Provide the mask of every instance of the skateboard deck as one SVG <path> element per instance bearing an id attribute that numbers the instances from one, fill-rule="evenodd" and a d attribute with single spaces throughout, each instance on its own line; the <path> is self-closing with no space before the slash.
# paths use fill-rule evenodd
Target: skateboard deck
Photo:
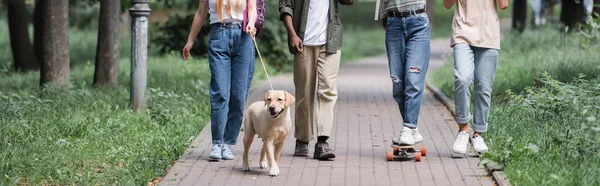
<path id="1" fill-rule="evenodd" d="M 426 156 L 426 148 L 421 144 L 423 143 L 418 143 L 414 145 L 402 145 L 393 143 L 391 146 L 393 150 L 393 152 L 388 152 L 387 155 L 387 160 L 390 161 L 398 160 L 401 161 L 410 160 L 414 159 L 415 161 L 420 162 L 421 161 L 423 156 Z M 420 146 L 421 146 L 417 152 L 416 148 Z"/>

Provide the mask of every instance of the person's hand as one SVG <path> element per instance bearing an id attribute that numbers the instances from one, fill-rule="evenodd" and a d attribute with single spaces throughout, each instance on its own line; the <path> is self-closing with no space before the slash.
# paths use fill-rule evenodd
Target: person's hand
<path id="1" fill-rule="evenodd" d="M 387 24 L 387 17 L 384 17 L 382 20 L 381 24 L 383 28 L 383 30 L 386 30 Z"/>
<path id="2" fill-rule="evenodd" d="M 250 34 L 251 35 L 255 35 L 257 30 L 256 29 L 254 26 L 254 24 L 247 24 L 246 27 L 246 33 Z"/>
<path id="3" fill-rule="evenodd" d="M 288 39 L 289 49 L 294 54 L 298 52 L 303 53 L 303 44 L 300 38 L 296 35 L 288 35 Z"/>
<path id="4" fill-rule="evenodd" d="M 190 52 L 193 45 L 193 42 L 187 42 L 182 51 L 182 56 L 184 59 L 185 60 L 189 60 Z"/>

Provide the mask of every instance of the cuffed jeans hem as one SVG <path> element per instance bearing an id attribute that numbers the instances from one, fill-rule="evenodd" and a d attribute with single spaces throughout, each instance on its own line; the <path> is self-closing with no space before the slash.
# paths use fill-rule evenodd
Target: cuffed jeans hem
<path id="1" fill-rule="evenodd" d="M 487 124 L 482 125 L 478 125 L 474 124 L 473 123 L 472 128 L 474 132 L 482 133 L 487 132 Z"/>
<path id="2" fill-rule="evenodd" d="M 212 144 L 223 144 L 223 141 L 221 140 L 214 140 L 213 139 Z"/>
<path id="3" fill-rule="evenodd" d="M 414 128 L 412 129 L 417 128 L 417 124 L 407 123 L 403 123 L 403 126 L 409 127 L 410 128 Z"/>
<path id="4" fill-rule="evenodd" d="M 231 145 L 236 145 L 236 141 L 225 141 L 224 144 Z"/>
<path id="5" fill-rule="evenodd" d="M 459 124 L 465 124 L 469 122 L 470 121 L 470 117 L 461 118 L 459 117 L 455 117 L 455 121 Z"/>

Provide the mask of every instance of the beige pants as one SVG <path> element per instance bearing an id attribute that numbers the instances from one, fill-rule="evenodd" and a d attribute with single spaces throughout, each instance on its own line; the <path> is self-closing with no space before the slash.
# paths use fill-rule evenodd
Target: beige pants
<path id="1" fill-rule="evenodd" d="M 304 53 L 295 55 L 294 60 L 294 70 L 293 74 L 294 78 L 296 105 L 295 112 L 295 138 L 301 141 L 308 142 L 313 139 L 314 133 L 313 122 L 316 118 L 317 136 L 329 136 L 331 132 L 333 121 L 333 110 L 338 96 L 337 93 L 336 82 L 338 74 L 340 62 L 341 51 L 339 50 L 334 54 L 327 54 L 325 45 L 320 46 L 304 46 Z M 316 90 L 317 102 L 315 108 L 315 92 Z"/>

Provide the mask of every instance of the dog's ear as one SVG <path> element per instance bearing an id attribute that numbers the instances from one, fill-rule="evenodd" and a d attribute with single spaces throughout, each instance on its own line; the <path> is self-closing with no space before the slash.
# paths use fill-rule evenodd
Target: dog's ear
<path id="1" fill-rule="evenodd" d="M 285 97 L 285 107 L 288 107 L 295 102 L 295 97 L 288 92 L 286 91 L 284 91 Z"/>
<path id="2" fill-rule="evenodd" d="M 269 90 L 264 96 L 264 101 L 266 105 L 267 103 L 268 97 L 271 92 L 271 90 Z"/>

